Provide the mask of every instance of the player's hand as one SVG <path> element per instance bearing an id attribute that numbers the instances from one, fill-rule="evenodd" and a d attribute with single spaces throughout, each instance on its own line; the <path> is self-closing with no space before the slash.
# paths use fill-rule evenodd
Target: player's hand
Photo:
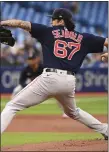
<path id="1" fill-rule="evenodd" d="M 105 53 L 101 55 L 101 59 L 103 62 L 107 62 L 108 60 L 108 53 Z"/>

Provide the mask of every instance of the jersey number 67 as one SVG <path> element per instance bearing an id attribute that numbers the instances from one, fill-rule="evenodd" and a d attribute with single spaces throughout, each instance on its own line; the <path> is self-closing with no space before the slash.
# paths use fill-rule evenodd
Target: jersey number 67
<path id="1" fill-rule="evenodd" d="M 80 45 L 80 43 L 70 42 L 67 43 L 67 42 L 60 40 L 56 40 L 54 46 L 54 55 L 57 57 L 62 58 L 66 58 L 66 56 L 68 60 L 71 60 L 74 54 L 80 50 L 81 43 Z M 66 49 L 67 47 L 71 49 L 71 52 L 68 56 L 68 51 Z M 72 47 L 74 47 L 73 49 L 72 51 Z M 58 46 L 61 45 L 63 46 Z"/>

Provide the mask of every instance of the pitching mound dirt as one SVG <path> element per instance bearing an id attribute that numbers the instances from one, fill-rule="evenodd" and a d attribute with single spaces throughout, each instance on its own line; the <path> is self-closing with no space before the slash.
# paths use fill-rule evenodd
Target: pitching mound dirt
<path id="1" fill-rule="evenodd" d="M 69 118 L 67 119 L 63 119 L 61 116 L 51 115 L 46 116 L 42 115 L 26 115 L 24 116 L 18 115 L 12 122 L 6 131 L 9 132 L 85 132 L 85 133 L 89 132 L 93 132 L 93 131 L 82 124 Z M 53 142 L 34 144 L 26 144 L 18 146 L 16 146 L 2 147 L 2 151 L 15 151 L 13 152 L 20 151 L 81 151 L 79 152 L 86 151 L 90 151 L 107 152 L 107 141 L 96 139 L 98 140 L 78 141 L 71 141 L 57 142 Z M 105 115 L 96 115 L 94 116 L 103 122 L 107 122 L 107 116 Z"/>
<path id="2" fill-rule="evenodd" d="M 86 151 L 94 151 L 103 152 L 107 152 L 108 150 L 107 151 L 108 147 L 107 142 L 103 140 L 97 140 L 91 141 L 93 140 L 89 140 L 87 141 L 72 141 L 56 142 L 41 143 L 39 144 L 27 144 L 19 146 L 13 147 L 11 147 L 3 148 L 2 151 L 81 151 L 79 152 Z"/>
<path id="3" fill-rule="evenodd" d="M 6 131 L 9 132 L 93 132 L 93 131 L 82 124 L 76 121 L 71 119 L 72 118 L 64 119 L 61 117 L 63 116 L 55 115 L 24 115 L 17 115 L 9 126 Z M 105 115 L 93 115 L 102 122 L 107 122 L 107 116 Z"/>

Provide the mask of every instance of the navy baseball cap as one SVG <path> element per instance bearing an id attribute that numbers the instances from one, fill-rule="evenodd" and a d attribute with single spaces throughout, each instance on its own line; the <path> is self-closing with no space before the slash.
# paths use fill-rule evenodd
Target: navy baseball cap
<path id="1" fill-rule="evenodd" d="M 66 20 L 64 19 L 71 20 L 72 20 L 72 14 L 70 10 L 63 8 L 57 8 L 59 9 L 55 9 L 52 15 L 49 15 L 47 16 L 52 18 L 52 20 L 58 19 L 62 19 Z"/>

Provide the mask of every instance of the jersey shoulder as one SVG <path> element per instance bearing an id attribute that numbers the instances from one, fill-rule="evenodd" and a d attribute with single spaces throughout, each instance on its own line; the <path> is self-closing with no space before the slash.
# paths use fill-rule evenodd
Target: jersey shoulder
<path id="1" fill-rule="evenodd" d="M 93 37 L 95 35 L 88 33 L 86 33 L 82 32 L 84 33 L 77 31 L 73 31 L 78 35 L 82 35 L 83 37 L 83 39 Z"/>

